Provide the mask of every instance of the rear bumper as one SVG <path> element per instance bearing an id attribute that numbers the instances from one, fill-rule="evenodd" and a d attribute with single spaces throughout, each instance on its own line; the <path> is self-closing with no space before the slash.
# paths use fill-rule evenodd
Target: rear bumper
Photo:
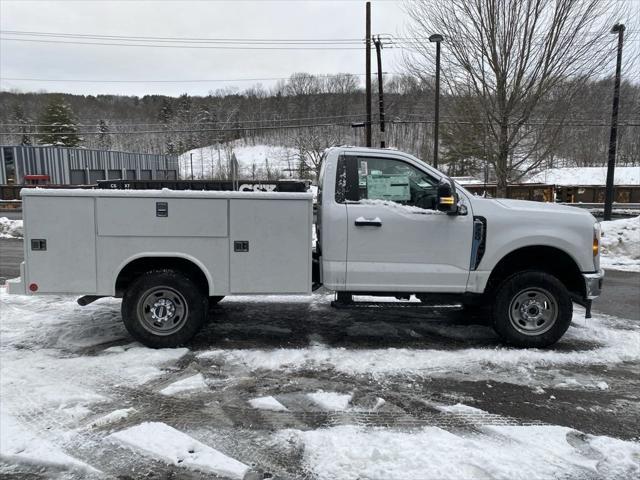
<path id="1" fill-rule="evenodd" d="M 599 296 L 601 292 L 605 274 L 602 269 L 595 273 L 582 274 L 585 282 L 585 299 L 589 300 L 593 300 Z"/>

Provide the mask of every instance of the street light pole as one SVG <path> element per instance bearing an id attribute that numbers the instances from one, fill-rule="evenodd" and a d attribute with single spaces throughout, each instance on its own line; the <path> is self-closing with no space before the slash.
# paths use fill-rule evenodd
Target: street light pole
<path id="1" fill-rule="evenodd" d="M 610 33 L 618 33 L 617 60 L 615 78 L 611 125 L 609 146 L 608 159 L 608 163 L 605 193 L 604 220 L 611 220 L 612 207 L 614 196 L 614 182 L 617 139 L 617 131 L 619 102 L 621 67 L 623 40 L 625 28 L 624 24 L 615 24 Z"/>
<path id="2" fill-rule="evenodd" d="M 191 180 L 194 180 L 193 167 L 193 153 L 190 153 L 190 162 L 191 176 Z"/>
<path id="3" fill-rule="evenodd" d="M 379 104 L 380 133 L 380 148 L 386 148 L 385 135 L 385 124 L 384 101 L 383 83 L 382 68 L 381 51 L 382 47 L 382 43 L 379 35 L 376 41 L 375 39 L 374 41 L 377 57 L 377 72 L 378 82 Z"/>
<path id="4" fill-rule="evenodd" d="M 438 167 L 438 154 L 439 132 L 439 108 L 440 86 L 440 53 L 441 43 L 443 39 L 443 36 L 439 34 L 434 34 L 429 37 L 429 41 L 436 44 L 436 62 L 435 95 L 434 118 L 434 142 L 433 163 L 433 167 L 437 169 Z"/>

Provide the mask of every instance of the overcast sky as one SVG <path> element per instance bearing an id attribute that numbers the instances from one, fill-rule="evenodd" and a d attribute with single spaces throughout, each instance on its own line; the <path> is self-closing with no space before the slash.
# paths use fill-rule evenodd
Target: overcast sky
<path id="1" fill-rule="evenodd" d="M 37 43 L 2 40 L 0 44 L 0 70 L 2 78 L 2 90 L 36 91 L 41 90 L 91 94 L 104 93 L 141 95 L 154 93 L 176 95 L 186 92 L 197 96 L 229 85 L 243 89 L 259 82 L 148 83 L 89 83 L 13 80 L 17 78 L 90 80 L 201 80 L 287 77 L 293 72 L 326 73 L 346 72 L 364 74 L 364 49 L 346 50 L 239 50 L 164 48 Z M 326 0 L 318 1 L 296 0 L 200 0 L 0 0 L 0 26 L 3 31 L 49 32 L 79 34 L 169 37 L 277 39 L 325 39 L 364 38 L 365 2 L 360 0 Z M 406 20 L 401 1 L 372 0 L 372 34 L 401 34 Z M 399 49 L 386 49 L 383 53 L 385 71 L 396 72 L 401 68 L 401 55 Z M 275 81 L 261 81 L 265 88 L 274 85 Z"/>
<path id="2" fill-rule="evenodd" d="M 315 40 L 364 39 L 365 0 L 0 0 L 0 25 L 4 40 L 0 40 L 0 88 L 4 90 L 37 91 L 43 90 L 90 94 L 106 93 L 139 95 L 152 94 L 182 94 L 203 95 L 223 87 L 237 87 L 240 91 L 259 82 L 268 89 L 276 80 L 242 81 L 238 79 L 265 79 L 288 77 L 292 72 L 327 73 L 346 72 L 364 74 L 364 46 L 327 44 L 324 48 L 288 50 L 258 49 L 173 48 L 157 40 L 152 41 L 157 47 L 100 45 L 79 45 L 72 42 L 114 43 L 119 40 L 24 36 L 14 32 L 39 32 L 88 35 L 207 39 Z M 372 0 L 372 34 L 404 35 L 407 18 L 400 0 Z M 637 82 L 640 78 L 639 37 L 640 0 L 617 0 L 616 5 L 628 5 L 633 11 L 632 18 L 626 20 L 628 32 L 624 53 L 626 79 Z M 383 49 L 384 72 L 397 73 L 402 71 L 402 51 L 397 48 Z M 158 80 L 180 80 L 184 82 L 162 83 Z M 123 43 L 141 43 L 141 39 L 131 39 Z M 11 41 L 6 38 L 20 38 L 27 41 Z M 112 82 L 123 80 L 137 80 L 130 83 Z M 189 83 L 183 80 L 208 80 Z M 103 82 L 79 82 L 97 79 Z M 375 71 L 375 55 L 371 60 Z M 42 79 L 36 82 L 23 79 Z M 53 40 L 62 43 L 45 43 Z"/>

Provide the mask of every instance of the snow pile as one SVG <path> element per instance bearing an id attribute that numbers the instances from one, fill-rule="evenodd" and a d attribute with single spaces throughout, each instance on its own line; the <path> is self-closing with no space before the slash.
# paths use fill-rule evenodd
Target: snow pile
<path id="1" fill-rule="evenodd" d="M 601 244 L 602 249 L 601 256 L 601 265 L 606 268 L 640 272 L 640 216 L 632 218 L 601 222 L 602 231 Z"/>
<path id="2" fill-rule="evenodd" d="M 119 409 L 111 412 L 110 413 L 96 419 L 89 425 L 93 428 L 98 428 L 117 423 L 127 418 L 132 414 L 136 413 L 138 411 L 134 408 L 130 407 L 130 408 Z"/>
<path id="3" fill-rule="evenodd" d="M 193 178 L 213 178 L 221 173 L 225 176 L 228 171 L 229 159 L 234 156 L 239 163 L 239 178 L 253 178 L 253 171 L 255 167 L 256 178 L 266 178 L 268 169 L 273 173 L 279 171 L 282 178 L 288 177 L 294 173 L 286 170 L 294 170 L 298 164 L 298 150 L 294 148 L 271 145 L 245 145 L 240 141 L 236 141 L 228 147 L 215 145 L 195 149 L 182 154 L 179 158 L 180 177 L 186 179 L 191 179 L 191 166 L 193 165 Z"/>
<path id="4" fill-rule="evenodd" d="M 249 469 L 248 466 L 202 443 L 190 436 L 163 423 L 157 422 L 146 422 L 112 434 L 108 438 L 113 440 L 151 457 L 170 464 L 234 479 L 242 479 Z"/>
<path id="5" fill-rule="evenodd" d="M 335 392 L 327 392 L 320 390 L 316 392 L 307 394 L 308 397 L 315 403 L 322 408 L 329 411 L 344 411 L 348 409 L 352 398 L 352 394 L 342 394 Z"/>
<path id="6" fill-rule="evenodd" d="M 196 390 L 200 390 L 207 389 L 207 386 L 201 373 L 197 374 L 172 383 L 160 391 L 161 394 L 166 395 L 172 395 L 179 394 L 185 392 L 190 392 Z"/>
<path id="7" fill-rule="evenodd" d="M 260 397 L 249 400 L 249 404 L 254 408 L 258 409 L 274 411 L 288 411 L 288 409 L 272 396 L 268 396 L 264 397 Z"/>
<path id="8" fill-rule="evenodd" d="M 12 220 L 5 217 L 0 217 L 0 238 L 23 238 L 23 220 Z"/>
<path id="9" fill-rule="evenodd" d="M 293 443 L 304 449 L 303 462 L 320 479 L 340 479 L 344 480 L 366 478 L 405 479 L 458 479 L 485 478 L 512 480 L 537 478 L 636 478 L 640 471 L 640 444 L 606 437 L 586 435 L 568 428 L 556 426 L 514 426 L 480 427 L 480 433 L 454 433 L 435 427 L 427 427 L 408 432 L 355 426 L 338 426 L 309 431 L 285 430 L 275 434 L 275 441 L 289 444 Z"/>
<path id="10" fill-rule="evenodd" d="M 523 183 L 536 183 L 562 185 L 605 185 L 606 181 L 607 167 L 568 167 L 566 168 L 553 168 L 542 171 L 526 179 L 523 179 Z M 640 185 L 640 167 L 616 167 L 614 181 L 616 185 Z"/>

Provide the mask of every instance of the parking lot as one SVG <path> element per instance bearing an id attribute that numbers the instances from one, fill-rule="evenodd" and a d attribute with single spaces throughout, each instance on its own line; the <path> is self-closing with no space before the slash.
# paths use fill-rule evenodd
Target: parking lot
<path id="1" fill-rule="evenodd" d="M 593 319 L 585 320 L 582 308 L 576 307 L 573 324 L 561 342 L 549 350 L 521 350 L 502 347 L 483 317 L 467 317 L 456 307 L 423 308 L 403 303 L 384 308 L 336 309 L 331 306 L 332 295 L 322 291 L 310 297 L 229 297 L 210 310 L 210 323 L 188 348 L 152 351 L 132 341 L 122 326 L 118 300 L 104 299 L 82 308 L 70 297 L 11 297 L 2 290 L 2 376 L 4 437 L 1 472 L 17 478 L 141 478 L 205 478 L 213 474 L 233 478 L 358 478 L 402 478 L 401 473 L 415 476 L 428 461 L 459 462 L 471 478 L 515 478 L 535 471 L 568 478 L 629 478 L 638 473 L 640 451 L 636 424 L 640 423 L 640 311 L 637 273 L 610 272 Z M 183 435 L 191 442 L 187 452 L 165 452 L 162 447 L 144 444 L 150 436 Z M 9 277 L 20 254 L 20 240 L 2 240 L 2 276 Z M 242 465 L 239 471 L 222 467 L 197 449 L 205 446 Z M 28 429 L 17 443 L 6 435 Z M 511 455 L 511 461 L 490 462 L 501 455 Z M 442 479 L 454 476 L 443 465 Z"/>

